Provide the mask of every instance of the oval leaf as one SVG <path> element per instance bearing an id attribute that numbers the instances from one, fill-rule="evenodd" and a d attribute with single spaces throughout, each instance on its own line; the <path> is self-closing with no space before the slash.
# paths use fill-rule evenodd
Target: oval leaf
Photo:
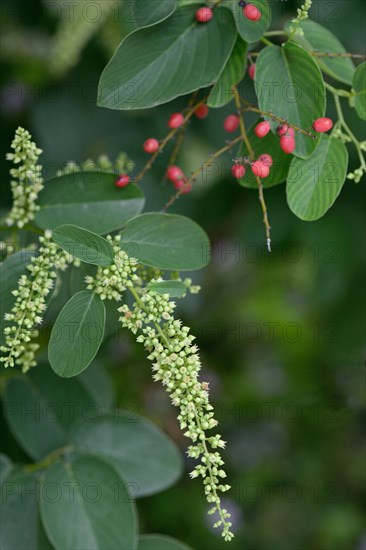
<path id="1" fill-rule="evenodd" d="M 303 30 L 304 35 L 295 34 L 293 39 L 307 50 L 311 52 L 328 53 L 347 53 L 346 50 L 336 37 L 327 29 L 314 21 L 308 19 L 300 23 L 299 27 Z M 355 69 L 353 62 L 350 58 L 326 56 L 315 56 L 316 61 L 321 69 L 330 76 L 341 82 L 351 85 L 353 76 Z"/>
<path id="2" fill-rule="evenodd" d="M 148 289 L 153 291 L 159 294 L 168 294 L 172 297 L 176 297 L 178 298 L 183 296 L 187 292 L 187 288 L 181 281 L 177 281 L 171 280 L 172 281 L 167 281 L 151 282 L 147 287 Z"/>
<path id="3" fill-rule="evenodd" d="M 79 292 L 72 297 L 62 309 L 56 321 L 51 333 L 48 351 L 49 362 L 54 371 L 60 376 L 68 378 L 77 375 L 86 368 L 95 357 L 103 339 L 106 317 L 105 307 L 100 297 L 92 292 L 86 290 Z"/>
<path id="4" fill-rule="evenodd" d="M 135 508 L 125 484 L 112 467 L 97 457 L 85 456 L 76 456 L 71 460 L 65 462 L 57 461 L 46 470 L 41 488 L 40 506 L 42 521 L 49 539 L 57 550 L 71 549 L 76 550 L 134 550 L 137 546 L 137 522 Z"/>
<path id="5" fill-rule="evenodd" d="M 322 76 L 319 67 L 310 54 L 298 45 L 288 42 L 284 47 L 274 46 L 268 46 L 260 53 L 256 66 L 255 85 L 259 106 L 262 111 L 271 112 L 275 115 L 285 119 L 303 129 L 309 129 L 315 119 L 323 116 L 325 112 L 325 90 Z M 304 158 L 310 156 L 317 147 L 319 140 L 297 133 L 295 155 Z M 273 131 L 278 123 L 272 123 Z"/>
<path id="6" fill-rule="evenodd" d="M 114 255 L 113 249 L 111 245 L 107 240 L 100 236 L 87 230 L 74 225 L 63 225 L 56 228 L 52 233 L 53 240 L 64 250 L 71 255 L 89 264 L 103 266 L 108 266 L 112 264 Z"/>
<path id="7" fill-rule="evenodd" d="M 36 460 L 40 460 L 56 449 L 67 444 L 69 432 L 74 423 L 82 419 L 98 417 L 103 407 L 99 399 L 95 399 L 95 387 L 93 393 L 88 389 L 81 379 L 62 380 L 47 366 L 39 365 L 37 369 L 33 369 L 25 376 L 14 376 L 6 381 L 3 396 L 4 415 L 12 435 L 30 457 Z M 100 390 L 103 394 L 103 385 Z"/>
<path id="8" fill-rule="evenodd" d="M 117 188 L 114 184 L 116 178 L 114 174 L 99 172 L 78 172 L 65 175 L 47 181 L 39 196 L 40 210 L 36 213 L 35 220 L 38 226 L 44 229 L 53 229 L 64 224 L 74 224 L 99 234 L 105 234 L 122 228 L 127 220 L 140 213 L 144 205 L 144 197 L 142 191 L 135 184 L 130 184 L 124 189 Z"/>
<path id="9" fill-rule="evenodd" d="M 170 537 L 164 535 L 154 534 L 142 535 L 139 539 L 138 550 L 190 550 L 190 548 L 182 542 Z"/>
<path id="10" fill-rule="evenodd" d="M 271 11 L 268 2 L 261 0 L 252 0 L 250 3 L 256 6 L 260 11 L 262 15 L 260 21 L 251 21 L 243 15 L 243 7 L 239 5 L 239 2 L 230 0 L 223 5 L 230 7 L 233 12 L 238 33 L 239 33 L 244 40 L 250 43 L 258 41 L 263 34 L 269 27 L 271 20 Z"/>
<path id="11" fill-rule="evenodd" d="M 254 131 L 255 126 L 263 119 L 258 119 L 248 132 L 248 138 L 252 146 L 256 158 L 265 153 L 271 155 L 273 162 L 269 176 L 262 180 L 264 187 L 268 188 L 285 181 L 291 164 L 292 156 L 285 154 L 280 147 L 279 142 L 279 138 L 271 132 L 262 138 L 258 138 Z M 258 189 L 258 185 L 255 177 L 249 166 L 247 166 L 245 176 L 239 180 L 239 183 L 245 187 Z M 238 154 L 239 157 L 248 156 L 248 151 L 244 143 L 241 143 Z"/>
<path id="12" fill-rule="evenodd" d="M 11 323 L 4 320 L 5 313 L 9 313 L 14 305 L 16 299 L 12 292 L 13 290 L 17 289 L 19 279 L 21 275 L 26 273 L 26 267 L 31 263 L 31 259 L 34 255 L 34 251 L 26 250 L 24 249 L 9 256 L 5 261 L 0 264 L 0 345 L 4 344 L 5 337 L 3 332 L 5 327 Z"/>
<path id="13" fill-rule="evenodd" d="M 188 6 L 177 10 L 167 21 L 154 26 L 136 31 L 124 39 L 102 74 L 99 85 L 98 96 L 98 105 L 114 109 L 138 109 L 152 107 L 169 101 L 177 97 L 210 85 L 216 81 L 232 51 L 236 37 L 234 21 L 229 11 L 217 8 L 214 18 L 207 24 L 203 25 L 194 20 L 197 7 Z"/>
<path id="14" fill-rule="evenodd" d="M 201 227 L 190 219 L 183 216 L 154 213 L 147 213 L 139 216 L 128 222 L 126 229 L 121 234 L 121 248 L 131 256 L 136 257 L 142 264 L 166 270 L 193 270 L 200 269 L 208 263 L 210 246 L 208 237 Z"/>
<path id="15" fill-rule="evenodd" d="M 241 81 L 245 74 L 247 62 L 246 54 L 247 48 L 247 44 L 238 36 L 232 53 L 221 74 L 218 80 L 212 89 L 207 100 L 207 105 L 212 108 L 216 108 L 224 106 L 233 99 L 232 87 L 236 84 Z"/>
<path id="16" fill-rule="evenodd" d="M 182 470 L 182 459 L 179 451 L 173 442 L 157 427 L 133 411 L 118 411 L 118 414 L 101 417 L 96 422 L 81 425 L 73 435 L 74 446 L 80 452 L 100 456 L 114 466 L 121 476 L 129 485 L 131 489 L 131 495 L 135 498 L 153 494 L 163 490 L 172 485 L 180 477 Z"/>
<path id="17" fill-rule="evenodd" d="M 40 521 L 38 508 L 39 492 L 39 478 L 34 474 L 27 474 L 17 471 L 13 471 L 7 478 L 1 486 L 1 499 L 2 501 L 0 539 L 0 546 L 2 550 L 18 550 L 22 549 L 33 550 L 53 550 L 45 535 Z"/>
<path id="18" fill-rule="evenodd" d="M 366 120 L 366 61 L 358 66 L 354 75 L 353 84 L 353 88 L 357 95 L 353 98 L 355 108 L 357 113 L 361 119 Z"/>
<path id="19" fill-rule="evenodd" d="M 348 153 L 345 145 L 338 140 L 323 134 L 315 154 L 308 160 L 293 159 L 287 179 L 287 199 L 289 206 L 293 213 L 303 220 L 310 221 L 318 219 L 331 207 L 340 192 L 346 177 L 348 161 Z"/>
<path id="20" fill-rule="evenodd" d="M 175 10 L 177 6 L 176 0 L 159 0 L 158 2 L 155 0 L 123 0 L 123 1 L 120 7 L 121 11 L 121 20 L 129 33 L 139 28 L 153 25 L 162 21 L 171 15 Z"/>

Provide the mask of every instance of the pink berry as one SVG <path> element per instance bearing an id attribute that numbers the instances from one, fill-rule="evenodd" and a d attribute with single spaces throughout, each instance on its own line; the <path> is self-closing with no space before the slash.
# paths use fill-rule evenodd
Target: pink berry
<path id="1" fill-rule="evenodd" d="M 248 69 L 248 74 L 251 79 L 254 80 L 255 76 L 256 66 L 255 64 L 251 64 Z"/>
<path id="2" fill-rule="evenodd" d="M 213 17 L 213 12 L 211 8 L 207 7 L 202 7 L 196 11 L 195 16 L 196 20 L 200 23 L 206 23 L 210 21 Z"/>
<path id="3" fill-rule="evenodd" d="M 174 186 L 176 189 L 181 191 L 181 194 L 185 194 L 189 193 L 192 189 L 192 184 L 184 180 L 180 180 L 182 181 L 176 181 L 174 182 Z"/>
<path id="4" fill-rule="evenodd" d="M 151 154 L 156 152 L 159 148 L 159 142 L 155 138 L 151 138 L 147 140 L 146 140 L 143 147 L 145 152 Z"/>
<path id="5" fill-rule="evenodd" d="M 183 113 L 173 113 L 170 117 L 168 123 L 168 127 L 172 128 L 173 129 L 179 128 L 184 122 L 184 116 L 181 114 Z"/>
<path id="6" fill-rule="evenodd" d="M 268 176 L 270 171 L 270 167 L 259 160 L 258 160 L 253 163 L 251 167 L 253 174 L 261 178 L 264 178 Z"/>
<path id="7" fill-rule="evenodd" d="M 258 21 L 260 20 L 262 15 L 260 11 L 257 7 L 252 4 L 248 4 L 244 7 L 243 11 L 243 15 L 248 19 L 251 21 Z"/>
<path id="8" fill-rule="evenodd" d="M 277 134 L 280 136 L 285 135 L 287 133 L 288 129 L 289 128 L 287 124 L 282 124 L 277 127 Z"/>
<path id="9" fill-rule="evenodd" d="M 268 134 L 270 130 L 270 123 L 267 121 L 263 121 L 256 125 L 255 129 L 254 130 L 257 137 L 262 138 Z"/>
<path id="10" fill-rule="evenodd" d="M 315 120 L 313 124 L 313 129 L 317 132 L 323 133 L 328 131 L 333 127 L 333 123 L 331 119 L 329 118 L 323 117 Z"/>
<path id="11" fill-rule="evenodd" d="M 184 179 L 184 175 L 183 171 L 177 166 L 173 165 L 167 169 L 166 176 L 170 181 L 174 183 L 176 182 Z"/>
<path id="12" fill-rule="evenodd" d="M 244 177 L 246 170 L 245 171 L 245 166 L 241 164 L 234 164 L 232 168 L 232 174 L 236 179 L 240 179 L 243 177 Z"/>
<path id="13" fill-rule="evenodd" d="M 293 152 L 296 146 L 294 137 L 289 135 L 282 135 L 280 139 L 280 146 L 283 151 L 287 154 L 289 154 Z"/>
<path id="14" fill-rule="evenodd" d="M 295 131 L 292 127 L 288 127 L 287 131 L 285 135 L 287 135 L 293 137 L 295 136 Z"/>
<path id="15" fill-rule="evenodd" d="M 257 159 L 261 162 L 267 166 L 271 167 L 273 165 L 273 161 L 272 157 L 268 154 L 263 154 Z"/>
<path id="16" fill-rule="evenodd" d="M 206 104 L 202 104 L 198 106 L 195 111 L 195 116 L 200 119 L 203 119 L 207 117 L 209 113 L 209 109 Z"/>
<path id="17" fill-rule="evenodd" d="M 228 115 L 224 122 L 224 127 L 225 131 L 231 133 L 235 131 L 239 126 L 239 117 L 236 115 Z"/>
<path id="18" fill-rule="evenodd" d="M 116 187 L 123 188 L 127 186 L 130 182 L 130 177 L 126 174 L 121 174 L 115 182 Z"/>

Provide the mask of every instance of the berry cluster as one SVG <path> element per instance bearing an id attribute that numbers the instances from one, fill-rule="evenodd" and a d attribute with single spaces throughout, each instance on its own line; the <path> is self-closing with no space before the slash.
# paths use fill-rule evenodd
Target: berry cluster
<path id="1" fill-rule="evenodd" d="M 252 161 L 246 157 L 241 161 L 236 161 L 232 168 L 232 174 L 236 179 L 240 179 L 245 176 L 246 170 L 245 166 L 242 162 L 249 164 L 254 175 L 262 179 L 268 177 L 271 167 L 273 164 L 273 158 L 268 154 L 266 153 L 259 156 L 258 160 Z"/>

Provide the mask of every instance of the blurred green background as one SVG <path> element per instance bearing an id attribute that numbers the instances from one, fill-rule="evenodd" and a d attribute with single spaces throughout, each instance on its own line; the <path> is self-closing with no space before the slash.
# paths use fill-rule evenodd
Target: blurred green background
<path id="1" fill-rule="evenodd" d="M 178 312 L 197 336 L 204 367 L 203 377 L 210 381 L 211 395 L 227 446 L 224 456 L 232 489 L 227 495 L 227 506 L 232 513 L 236 535 L 229 548 L 255 550 L 359 550 L 366 545 L 366 532 L 363 517 L 365 471 L 362 423 L 364 416 L 364 344 L 365 312 L 363 307 L 365 275 L 364 185 L 347 181 L 333 208 L 319 222 L 300 222 L 287 208 L 284 184 L 265 192 L 274 243 L 272 255 L 266 252 L 261 213 L 256 192 L 238 187 L 230 177 L 230 164 L 236 150 L 211 170 L 215 173 L 198 181 L 193 192 L 176 203 L 171 212 L 183 213 L 198 221 L 211 236 L 213 247 L 212 262 L 203 272 L 192 275 L 203 292 L 182 302 Z M 57 2 L 10 0 L 2 3 L 1 69 L 2 87 L 1 192 L 4 206 L 10 201 L 8 168 L 4 158 L 18 124 L 28 128 L 43 151 L 42 163 L 49 178 L 68 160 L 80 161 L 106 153 L 113 159 L 119 151 L 126 151 L 140 168 L 147 159 L 140 146 L 147 137 L 164 137 L 168 114 L 187 105 L 187 97 L 153 110 L 124 112 L 102 110 L 95 105 L 97 80 L 125 28 L 112 14 L 118 2 L 103 1 L 109 15 L 104 23 L 61 28 Z M 185 452 L 186 441 L 179 432 L 174 412 L 163 389 L 151 380 L 150 367 L 143 350 L 125 334 L 107 339 L 98 357 L 115 382 L 119 406 L 131 404 L 166 430 Z M 213 533 L 199 482 L 187 479 L 192 465 L 187 463 L 186 473 L 177 485 L 162 494 L 137 501 L 142 531 L 170 534 L 199 550 L 220 550 L 229 546 Z M 312 17 L 337 35 L 349 52 L 365 53 L 361 24 L 365 19 L 364 1 L 313 2 Z M 232 106 L 214 112 L 204 121 L 193 119 L 179 164 L 189 172 L 225 142 L 222 123 Z M 147 196 L 146 211 L 159 210 L 172 195 L 172 188 L 161 184 L 166 154 L 140 184 Z M 272 1 L 274 19 L 271 29 L 280 28 L 292 17 L 300 3 Z M 365 125 L 344 105 L 350 125 L 361 140 Z M 72 66 L 74 44 L 83 32 L 86 38 L 79 60 Z M 352 148 L 350 170 L 359 167 Z M 18 451 L 9 447 L 6 452 L 16 460 Z M 252 85 L 247 76 L 244 82 L 249 94 Z M 55 48 L 55 35 L 59 36 L 59 46 Z M 89 20 L 95 16 L 91 6 Z"/>

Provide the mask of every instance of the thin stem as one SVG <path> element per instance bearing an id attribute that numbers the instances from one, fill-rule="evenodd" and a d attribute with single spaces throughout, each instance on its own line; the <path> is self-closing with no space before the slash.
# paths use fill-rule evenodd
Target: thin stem
<path id="1" fill-rule="evenodd" d="M 338 58 L 336 57 L 345 58 L 366 59 L 366 55 L 362 54 L 357 54 L 345 52 L 320 52 L 315 50 L 310 52 L 313 56 L 318 57 L 333 57 Z"/>
<path id="2" fill-rule="evenodd" d="M 274 44 L 263 36 L 260 39 L 262 42 L 268 46 L 273 46 Z"/>
<path id="3" fill-rule="evenodd" d="M 230 141 L 226 146 L 225 146 L 220 149 L 211 155 L 208 160 L 203 163 L 200 167 L 196 169 L 186 181 L 186 185 L 191 184 L 200 173 L 208 166 L 212 163 L 212 161 L 231 149 L 232 147 L 242 139 L 240 136 Z M 181 195 L 185 188 L 180 188 L 175 195 L 173 195 L 163 208 L 161 212 L 166 212 L 174 203 Z"/>
<path id="4" fill-rule="evenodd" d="M 271 252 L 271 236 L 270 232 L 271 228 L 269 223 L 267 207 L 265 202 L 263 190 L 263 185 L 261 179 L 257 176 L 255 176 L 258 188 L 258 197 L 261 205 L 263 216 L 263 220 L 265 227 L 267 247 L 269 252 Z M 255 160 L 254 153 L 253 149 L 248 138 L 245 126 L 244 119 L 242 115 L 241 108 L 240 96 L 238 90 L 236 86 L 233 87 L 235 101 L 236 105 L 240 122 L 241 136 L 246 146 L 251 160 L 253 161 Z"/>
<path id="5" fill-rule="evenodd" d="M 265 37 L 276 36 L 280 36 L 288 34 L 283 30 L 273 30 L 275 31 L 271 31 L 265 32 L 263 36 Z"/>
<path id="6" fill-rule="evenodd" d="M 59 458 L 63 455 L 71 451 L 74 448 L 70 445 L 59 448 L 52 452 L 41 461 L 34 464 L 24 466 L 24 472 L 34 472 L 42 470 L 49 466 Z"/>

